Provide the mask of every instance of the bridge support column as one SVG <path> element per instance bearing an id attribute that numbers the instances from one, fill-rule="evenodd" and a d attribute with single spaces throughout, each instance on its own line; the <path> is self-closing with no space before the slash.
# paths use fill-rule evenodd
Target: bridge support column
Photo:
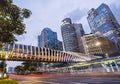
<path id="1" fill-rule="evenodd" d="M 110 68 L 105 64 L 101 64 L 104 70 L 105 68 L 106 72 L 110 72 Z"/>
<path id="2" fill-rule="evenodd" d="M 85 72 L 85 70 L 83 66 L 81 68 L 82 73 L 83 72 Z"/>
<path id="3" fill-rule="evenodd" d="M 114 72 L 114 67 L 113 69 L 112 63 L 108 63 L 110 64 L 110 69 L 111 67 L 112 72 Z"/>
<path id="4" fill-rule="evenodd" d="M 40 71 L 39 63 L 37 61 L 37 71 Z"/>
<path id="5" fill-rule="evenodd" d="M 73 73 L 73 70 L 74 69 L 70 68 L 70 73 Z"/>
<path id="6" fill-rule="evenodd" d="M 91 72 L 95 71 L 94 70 L 94 65 L 92 64 L 91 66 L 90 64 Z"/>
<path id="7" fill-rule="evenodd" d="M 120 70 L 116 61 L 114 61 L 114 63 L 118 72 L 120 72 Z"/>
<path id="8" fill-rule="evenodd" d="M 43 58 L 44 56 L 43 48 L 41 48 L 41 53 L 42 51 L 41 58 L 42 60 L 45 59 Z"/>

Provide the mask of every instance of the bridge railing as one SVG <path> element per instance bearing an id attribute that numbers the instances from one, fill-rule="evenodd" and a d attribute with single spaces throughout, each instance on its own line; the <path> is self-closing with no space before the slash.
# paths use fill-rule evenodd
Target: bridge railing
<path id="1" fill-rule="evenodd" d="M 29 45 L 15 44 L 5 44 L 4 55 L 8 55 L 8 61 L 9 59 L 14 60 L 30 60 L 43 61 L 47 61 L 62 62 L 75 62 L 80 61 L 79 57 L 75 56 L 72 55 L 58 50 L 54 50 L 46 48 L 42 48 L 34 46 Z M 1 51 L 0 51 L 1 54 L 3 52 Z M 3 57 L 0 58 L 1 60 Z"/>
<path id="2" fill-rule="evenodd" d="M 41 61 L 45 61 L 60 62 L 79 62 L 91 60 L 93 57 L 90 57 L 84 54 L 78 53 L 68 52 L 56 50 L 51 49 L 47 48 L 42 48 L 34 46 L 29 45 L 15 44 L 5 44 L 4 55 L 8 55 L 8 60 L 26 60 Z M 1 55 L 0 59 L 1 59 L 5 58 Z M 2 49 L 1 48 L 0 53 L 2 53 Z"/>

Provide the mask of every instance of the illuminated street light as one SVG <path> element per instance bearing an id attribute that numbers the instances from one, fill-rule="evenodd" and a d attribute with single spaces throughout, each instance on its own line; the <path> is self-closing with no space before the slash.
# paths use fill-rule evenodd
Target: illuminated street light
<path id="1" fill-rule="evenodd" d="M 3 46 L 2 49 L 2 56 L 4 56 L 3 65 L 3 73 L 2 78 L 3 78 L 5 74 L 6 76 L 5 72 L 6 74 L 6 61 L 8 57 L 7 53 L 6 56 L 4 52 L 5 50 L 5 46 Z"/>
<path id="2" fill-rule="evenodd" d="M 5 57 L 6 61 L 8 59 L 8 55 L 6 55 Z"/>
<path id="3" fill-rule="evenodd" d="M 96 42 L 95 44 L 96 46 L 100 46 L 102 44 L 100 42 Z"/>

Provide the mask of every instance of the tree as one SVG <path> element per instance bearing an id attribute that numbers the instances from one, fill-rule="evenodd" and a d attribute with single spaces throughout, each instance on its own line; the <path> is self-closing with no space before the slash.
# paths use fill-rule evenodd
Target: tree
<path id="1" fill-rule="evenodd" d="M 25 33 L 26 33 L 25 28 L 25 24 L 23 23 L 24 19 L 30 17 L 31 13 L 31 11 L 27 9 L 24 8 L 22 9 L 14 4 L 13 5 L 13 1 L 11 0 L 0 0 L 0 38 L 1 36 L 0 41 L 1 43 L 0 44 L 5 43 L 15 43 L 13 42 L 18 40 L 16 39 L 15 35 L 21 35 Z"/>
<path id="2" fill-rule="evenodd" d="M 25 70 L 29 70 L 29 66 L 31 66 L 31 65 L 30 61 L 25 61 L 21 64 L 25 66 Z"/>
<path id="3" fill-rule="evenodd" d="M 28 61 L 24 61 L 22 64 L 24 67 L 26 71 L 31 71 L 29 72 L 37 71 L 39 67 L 42 67 L 42 62 L 34 62 Z"/>
<path id="4" fill-rule="evenodd" d="M 36 71 L 37 67 L 37 63 L 35 62 L 27 61 L 25 61 L 21 64 L 24 65 L 26 72 L 27 70 L 31 72 L 33 71 Z"/>
<path id="5" fill-rule="evenodd" d="M 26 33 L 25 28 L 25 24 L 23 23 L 24 19 L 30 17 L 31 13 L 31 11 L 27 9 L 24 8 L 22 9 L 14 4 L 13 5 L 13 1 L 11 0 L 0 0 L 0 48 L 2 48 L 2 43 L 15 43 L 13 42 L 18 40 L 16 39 L 15 35 L 21 35 L 25 33 Z M 5 70 L 5 66 L 3 66 L 3 70 L 4 68 Z M 3 76 L 4 74 L 4 70 L 3 71 Z M 5 61 L 4 59 L 3 62 Z M 3 65 L 5 65 L 4 63 Z"/>
<path id="6" fill-rule="evenodd" d="M 15 67 L 15 71 L 17 74 L 21 74 L 25 72 L 25 67 L 23 66 L 17 66 Z"/>
<path id="7" fill-rule="evenodd" d="M 31 72 L 36 71 L 37 67 L 37 64 L 38 63 L 29 61 L 25 61 L 21 64 L 23 65 L 17 66 L 15 68 L 15 72 L 18 74 L 26 74 L 27 72 Z"/>
<path id="8" fill-rule="evenodd" d="M 0 63 L 0 72 L 4 72 L 3 71 L 4 64 L 3 61 L 1 62 Z"/>

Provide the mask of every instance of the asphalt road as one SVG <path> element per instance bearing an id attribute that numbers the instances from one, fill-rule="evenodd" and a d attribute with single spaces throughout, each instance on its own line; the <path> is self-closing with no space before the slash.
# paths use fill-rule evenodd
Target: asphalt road
<path id="1" fill-rule="evenodd" d="M 19 82 L 19 84 L 120 84 L 120 77 L 86 77 L 72 76 L 61 76 L 53 77 L 55 76 L 47 77 L 28 77 L 18 76 L 14 76 L 11 78 Z"/>

